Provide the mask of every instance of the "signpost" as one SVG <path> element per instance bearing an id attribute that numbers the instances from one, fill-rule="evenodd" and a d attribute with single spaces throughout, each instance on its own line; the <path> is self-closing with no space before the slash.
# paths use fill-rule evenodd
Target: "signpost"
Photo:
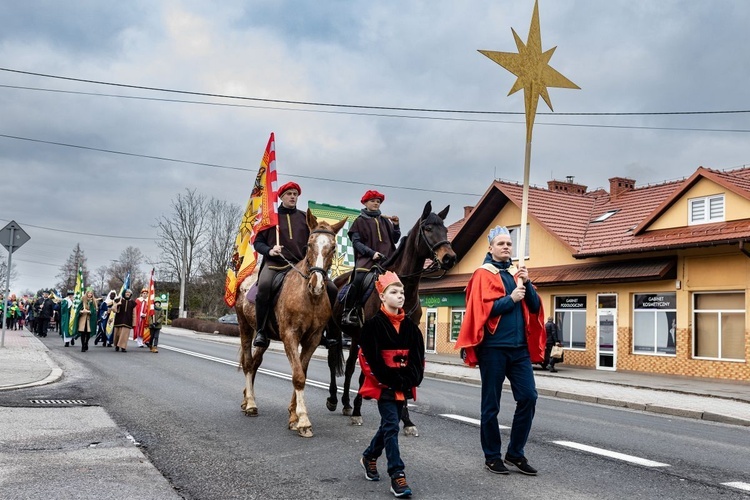
<path id="1" fill-rule="evenodd" d="M 0 347 L 4 347 L 4 343 L 6 327 L 6 318 L 7 298 L 10 294 L 10 278 L 13 252 L 24 244 L 31 238 L 15 221 L 12 221 L 0 230 L 0 242 L 8 251 L 8 258 L 6 284 L 2 307 L 2 316 L 0 319 L 2 322 L 2 333 L 0 341 Z"/>

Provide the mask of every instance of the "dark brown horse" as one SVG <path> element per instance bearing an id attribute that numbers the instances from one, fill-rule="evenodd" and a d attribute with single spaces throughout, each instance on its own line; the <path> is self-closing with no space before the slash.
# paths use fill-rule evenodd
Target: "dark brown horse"
<path id="1" fill-rule="evenodd" d="M 457 258 L 447 238 L 447 229 L 444 224 L 444 220 L 448 213 L 449 205 L 438 214 L 432 212 L 431 202 L 427 202 L 419 219 L 399 245 L 394 255 L 388 257 L 382 266 L 387 270 L 395 272 L 403 282 L 406 298 L 403 310 L 416 324 L 420 324 L 422 310 L 420 306 L 418 289 L 421 276 L 439 270 L 448 270 L 454 266 Z M 350 404 L 349 393 L 352 376 L 354 372 L 359 348 L 360 328 L 353 326 L 343 326 L 340 322 L 343 306 L 338 300 L 334 308 L 332 322 L 339 329 L 351 337 L 350 351 L 346 364 L 342 399 L 343 415 L 351 415 L 353 425 L 362 425 L 361 408 L 362 397 L 357 395 L 354 400 L 354 408 Z M 336 380 L 336 373 L 331 368 L 331 382 L 326 403 L 329 410 L 334 412 L 338 402 Z M 369 319 L 380 309 L 380 300 L 377 294 L 373 292 L 364 306 L 364 316 Z M 416 427 L 409 419 L 406 407 L 402 416 L 407 434 L 417 435 Z M 340 288 L 348 282 L 350 272 L 336 278 L 335 283 Z M 425 269 L 426 259 L 432 259 L 432 264 Z M 333 332 L 335 336 L 340 336 L 340 332 Z"/>
<path id="2" fill-rule="evenodd" d="M 311 211 L 307 211 L 307 223 L 311 231 L 307 244 L 307 252 L 304 259 L 287 272 L 274 307 L 276 323 L 270 332 L 269 338 L 282 341 L 292 369 L 293 392 L 289 408 L 289 429 L 295 430 L 303 437 L 312 437 L 313 433 L 306 406 L 304 392 L 309 361 L 320 342 L 323 330 L 331 316 L 331 306 L 326 290 L 326 283 L 336 248 L 335 235 L 345 223 L 345 219 L 333 225 L 323 222 L 319 223 Z M 235 308 L 237 312 L 241 338 L 240 351 L 240 365 L 245 375 L 245 385 L 241 407 L 247 416 L 258 416 L 254 390 L 255 375 L 261 363 L 266 348 L 253 348 L 256 322 L 255 305 L 246 299 L 246 292 L 258 278 L 254 273 L 241 284 Z"/>

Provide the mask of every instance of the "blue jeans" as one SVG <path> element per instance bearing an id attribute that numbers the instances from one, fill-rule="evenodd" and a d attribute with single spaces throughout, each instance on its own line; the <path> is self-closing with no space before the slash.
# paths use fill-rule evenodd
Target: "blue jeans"
<path id="1" fill-rule="evenodd" d="M 510 434 L 510 440 L 506 455 L 515 458 L 524 458 L 524 448 L 528 438 L 534 417 L 537 395 L 531 360 L 526 346 L 515 348 L 487 347 L 478 349 L 478 357 L 481 380 L 481 421 L 480 430 L 482 446 L 486 461 L 490 461 L 502 458 L 500 431 L 498 425 L 498 416 L 503 384 L 506 376 L 510 382 L 516 406 Z"/>
<path id="2" fill-rule="evenodd" d="M 375 459 L 379 458 L 385 448 L 389 476 L 393 476 L 395 473 L 403 471 L 405 466 L 400 456 L 400 452 L 398 442 L 399 426 L 400 418 L 405 402 L 401 401 L 389 401 L 378 400 L 378 408 L 381 418 L 380 426 L 367 449 L 363 453 L 364 457 Z"/>

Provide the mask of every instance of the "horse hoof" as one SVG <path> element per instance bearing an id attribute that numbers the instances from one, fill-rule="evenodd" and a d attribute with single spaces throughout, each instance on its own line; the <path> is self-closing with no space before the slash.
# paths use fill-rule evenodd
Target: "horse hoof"
<path id="1" fill-rule="evenodd" d="M 311 428 L 299 428 L 298 431 L 299 436 L 305 438 L 311 438 L 313 437 L 313 433 Z"/>
<path id="2" fill-rule="evenodd" d="M 363 418 L 360 416 L 356 417 L 351 417 L 351 424 L 355 426 L 362 426 L 363 424 Z"/>
<path id="3" fill-rule="evenodd" d="M 297 422 L 290 422 L 288 425 L 289 430 L 296 431 L 298 430 L 298 427 Z"/>
<path id="4" fill-rule="evenodd" d="M 253 417 L 258 416 L 258 409 L 256 408 L 245 408 L 244 410 L 244 414 L 247 416 Z"/>
<path id="5" fill-rule="evenodd" d="M 343 408 L 342 410 L 342 414 L 345 416 L 351 416 L 352 414 L 352 408 Z"/>
<path id="6" fill-rule="evenodd" d="M 403 430 L 404 434 L 404 435 L 408 436 L 417 437 L 419 436 L 418 430 L 417 430 L 416 426 L 405 426 Z"/>
<path id="7" fill-rule="evenodd" d="M 333 401 L 333 402 L 327 399 L 326 402 L 326 406 L 328 410 L 332 412 L 336 410 L 337 406 L 337 402 L 335 401 Z"/>

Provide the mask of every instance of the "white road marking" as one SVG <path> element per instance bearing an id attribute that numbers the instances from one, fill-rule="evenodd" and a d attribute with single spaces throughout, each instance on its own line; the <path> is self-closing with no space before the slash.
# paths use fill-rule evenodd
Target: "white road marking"
<path id="1" fill-rule="evenodd" d="M 467 423 L 478 426 L 482 425 L 480 420 L 460 415 L 452 414 L 440 414 L 440 416 L 450 419 Z M 499 429 L 511 429 L 507 426 L 499 425 Z"/>
<path id="2" fill-rule="evenodd" d="M 750 483 L 738 482 L 728 482 L 726 483 L 721 483 L 722 485 L 731 487 L 739 489 L 745 491 L 750 491 Z"/>
<path id="3" fill-rule="evenodd" d="M 235 367 L 239 367 L 239 363 L 208 355 L 187 350 L 162 344 L 160 344 L 159 348 L 173 351 L 199 358 L 224 364 Z M 292 375 L 267 369 L 259 368 L 257 372 L 267 375 L 290 381 L 292 380 Z M 329 383 L 316 381 L 308 378 L 305 384 L 315 387 L 327 390 L 329 389 Z M 350 389 L 350 393 L 357 394 L 356 390 Z M 343 390 L 339 388 L 338 392 L 343 394 Z"/>
<path id="4" fill-rule="evenodd" d="M 586 445 L 568 441 L 553 441 L 553 443 L 566 447 L 575 449 L 628 462 L 649 467 L 668 467 L 671 465 L 634 456 Z"/>

